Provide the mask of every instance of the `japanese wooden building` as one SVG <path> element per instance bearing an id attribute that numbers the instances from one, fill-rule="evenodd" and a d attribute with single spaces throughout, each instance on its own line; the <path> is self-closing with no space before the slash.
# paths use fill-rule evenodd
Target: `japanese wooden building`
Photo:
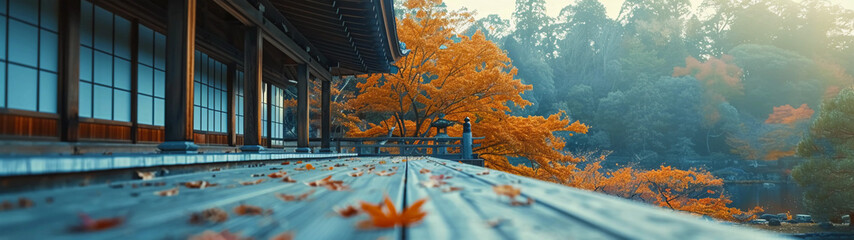
<path id="1" fill-rule="evenodd" d="M 5 153 L 24 151 L 35 143 L 48 146 L 74 146 L 75 151 L 92 145 L 143 149 L 130 151 L 195 152 L 199 150 L 229 152 L 238 149 L 244 152 L 281 148 L 288 142 L 297 142 L 296 152 L 309 152 L 310 118 L 320 118 L 321 147 L 315 151 L 324 152 L 330 150 L 330 81 L 337 81 L 337 76 L 390 71 L 392 62 L 401 57 L 391 0 L 138 0 L 134 1 L 76 0 L 2 0 L 0 4 L 0 86 L 0 137 Z M 322 106 L 308 106 L 312 94 L 321 95 Z M 296 108 L 284 107 L 285 100 L 296 98 Z M 310 108 L 321 108 L 322 116 L 310 116 Z M 311 93 L 312 84 L 320 84 L 320 93 Z M 39 147 L 39 152 L 52 152 Z"/>

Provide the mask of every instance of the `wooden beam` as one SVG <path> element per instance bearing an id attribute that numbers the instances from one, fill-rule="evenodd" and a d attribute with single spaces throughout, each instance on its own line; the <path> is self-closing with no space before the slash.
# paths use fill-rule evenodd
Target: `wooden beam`
<path id="1" fill-rule="evenodd" d="M 198 146 L 193 143 L 193 104 L 194 94 L 193 83 L 195 47 L 196 11 L 196 0 L 173 0 L 167 2 L 167 12 L 168 16 L 167 31 L 165 105 L 165 142 L 158 147 L 164 152 L 183 152 L 187 153 L 196 152 Z"/>
<path id="2" fill-rule="evenodd" d="M 236 146 L 236 106 L 235 102 L 236 100 L 235 81 L 237 76 L 236 65 L 234 62 L 227 64 L 226 77 L 227 75 L 227 100 L 226 98 L 227 104 L 227 144 L 230 146 Z"/>
<path id="3" fill-rule="evenodd" d="M 60 133 L 60 137 L 62 141 L 74 142 L 78 140 L 79 130 L 79 78 L 80 34 L 79 30 L 80 24 L 81 0 L 67 0 L 59 2 L 60 6 L 59 35 L 59 68 L 58 111 L 60 118 L 59 125 Z"/>
<path id="4" fill-rule="evenodd" d="M 320 152 L 325 153 L 332 152 L 330 144 L 331 142 L 331 81 L 321 81 L 322 86 L 321 87 L 322 96 L 321 97 L 321 145 Z"/>
<path id="5" fill-rule="evenodd" d="M 265 19 L 262 12 L 252 6 L 248 1 L 232 0 L 213 0 L 227 12 L 246 25 L 251 26 L 258 26 L 263 32 L 270 44 L 284 53 L 289 57 L 300 63 L 307 63 L 310 71 L 323 80 L 330 80 L 332 76 L 324 65 L 312 58 L 310 54 L 301 46 L 300 46 L 272 23 Z"/>
<path id="6" fill-rule="evenodd" d="M 272 96 L 273 84 L 269 82 L 266 86 L 266 105 L 262 107 L 267 107 L 266 116 L 267 121 L 266 125 L 267 143 L 267 147 L 268 147 L 272 148 L 273 144 L 272 143 L 273 139 L 272 124 L 272 109 L 272 100 L 273 102 Z"/>
<path id="7" fill-rule="evenodd" d="M 297 110 L 297 152 L 310 152 L 309 143 L 309 124 L 310 120 L 309 117 L 310 113 L 309 100 L 309 83 L 310 73 L 307 64 L 300 64 L 297 68 Z"/>
<path id="8" fill-rule="evenodd" d="M 245 152 L 257 152 L 265 149 L 260 145 L 262 136 L 261 113 L 261 94 L 262 80 L 263 40 L 260 28 L 250 26 L 245 30 L 244 43 L 244 127 L 244 144 L 240 149 Z"/>

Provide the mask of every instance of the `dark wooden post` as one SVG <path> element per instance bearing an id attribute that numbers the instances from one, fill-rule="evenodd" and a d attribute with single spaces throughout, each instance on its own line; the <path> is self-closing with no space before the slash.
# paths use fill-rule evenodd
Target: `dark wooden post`
<path id="1" fill-rule="evenodd" d="M 322 91 L 321 102 L 321 147 L 319 151 L 322 153 L 331 153 L 332 151 L 330 144 L 331 140 L 331 80 L 322 80 L 321 93 Z"/>
<path id="2" fill-rule="evenodd" d="M 265 97 L 266 97 L 266 106 L 262 106 L 262 108 L 266 107 L 267 109 L 265 118 L 266 117 L 267 121 L 266 126 L 267 132 L 266 130 L 267 138 L 267 147 L 272 148 L 273 144 L 272 143 L 273 141 L 272 122 L 272 95 L 273 85 L 271 84 L 267 84 L 265 89 L 267 93 Z"/>
<path id="3" fill-rule="evenodd" d="M 299 64 L 297 68 L 297 72 L 296 76 L 297 80 L 297 123 L 297 147 L 296 152 L 311 152 L 309 145 L 309 118 L 310 114 L 309 101 L 309 81 L 310 73 L 307 64 Z"/>
<path id="4" fill-rule="evenodd" d="M 168 4 L 167 40 L 165 102 L 165 142 L 157 147 L 166 153 L 195 153 L 198 147 L 193 141 L 193 106 L 194 92 L 193 85 L 196 18 L 196 0 L 170 0 Z"/>
<path id="5" fill-rule="evenodd" d="M 235 125 L 236 117 L 236 109 L 235 100 L 236 98 L 235 81 L 237 73 L 236 68 L 236 64 L 232 63 L 227 65 L 226 75 L 227 87 L 227 142 L 229 146 L 236 146 L 236 129 Z"/>
<path id="6" fill-rule="evenodd" d="M 255 26 L 251 26 L 246 29 L 244 40 L 244 137 L 244 144 L 240 149 L 245 152 L 258 152 L 264 149 L 260 144 L 262 135 L 261 114 L 262 61 L 263 40 L 260 28 Z"/>
<path id="7" fill-rule="evenodd" d="M 81 0 L 66 0 L 59 2 L 60 6 L 59 35 L 59 88 L 58 101 L 60 121 L 59 127 L 61 140 L 64 141 L 74 142 L 78 140 L 79 113 L 79 76 L 80 34 L 79 30 L 80 24 Z"/>
<path id="8" fill-rule="evenodd" d="M 139 26 L 138 22 L 134 19 L 131 23 L 131 69 L 131 119 L 132 125 L 130 134 L 132 143 L 137 143 L 139 140 L 139 133 L 138 98 L 138 72 Z"/>

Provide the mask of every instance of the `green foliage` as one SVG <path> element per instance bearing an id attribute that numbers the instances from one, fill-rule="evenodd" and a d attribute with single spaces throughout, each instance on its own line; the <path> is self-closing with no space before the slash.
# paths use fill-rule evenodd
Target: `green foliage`
<path id="1" fill-rule="evenodd" d="M 804 198 L 805 204 L 812 213 L 824 219 L 837 217 L 845 214 L 854 213 L 854 204 L 851 200 L 854 196 L 854 191 L 850 190 L 854 183 L 854 155 L 854 127 L 851 123 L 851 119 L 854 119 L 854 89 L 848 88 L 841 91 L 835 98 L 825 101 L 822 105 L 822 110 L 810 129 L 810 134 L 799 144 L 797 152 L 799 156 L 808 157 L 807 161 L 795 168 L 792 173 L 793 178 L 805 189 Z"/>

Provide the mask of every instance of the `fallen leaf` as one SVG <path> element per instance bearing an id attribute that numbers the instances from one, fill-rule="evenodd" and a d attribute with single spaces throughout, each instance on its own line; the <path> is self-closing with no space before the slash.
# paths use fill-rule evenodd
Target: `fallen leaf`
<path id="1" fill-rule="evenodd" d="M 531 205 L 535 202 L 533 198 L 527 197 L 525 202 L 514 200 L 516 199 L 511 199 L 511 200 L 510 204 L 513 206 L 527 206 Z"/>
<path id="2" fill-rule="evenodd" d="M 250 177 L 262 177 L 266 175 L 262 173 L 258 173 L 256 174 L 251 174 Z"/>
<path id="3" fill-rule="evenodd" d="M 171 196 L 178 195 L 179 191 L 179 189 L 178 187 L 174 187 L 166 190 L 158 191 L 154 192 L 154 195 L 163 196 Z"/>
<path id="4" fill-rule="evenodd" d="M 311 182 L 306 182 L 305 184 L 312 187 L 325 187 L 330 190 L 337 191 L 349 190 L 349 187 L 343 184 L 343 181 L 339 180 L 331 180 L 332 175 L 330 175 L 325 178 L 320 180 L 319 180 Z"/>
<path id="5" fill-rule="evenodd" d="M 386 161 L 385 160 L 381 160 L 380 162 L 379 160 L 379 164 L 386 164 Z"/>
<path id="6" fill-rule="evenodd" d="M 22 197 L 18 199 L 18 204 L 19 208 L 29 208 L 34 206 L 34 202 L 31 200 L 27 198 Z"/>
<path id="7" fill-rule="evenodd" d="M 489 170 L 485 170 L 485 171 L 478 173 L 475 174 L 477 175 L 488 175 L 490 173 Z"/>
<path id="8" fill-rule="evenodd" d="M 495 185 L 497 186 L 493 186 L 493 189 L 496 194 L 500 196 L 506 196 L 512 199 L 519 195 L 521 193 L 520 189 L 514 188 L 513 186 L 509 185 Z"/>
<path id="9" fill-rule="evenodd" d="M 72 228 L 73 230 L 78 231 L 83 231 L 88 232 L 99 231 L 109 229 L 117 226 L 123 223 L 124 217 L 104 218 L 92 220 L 87 214 L 83 213 L 79 213 L 78 215 L 81 221 L 81 224 Z"/>
<path id="10" fill-rule="evenodd" d="M 451 176 L 447 176 L 443 174 L 439 174 L 441 175 L 431 175 L 429 178 L 432 180 L 445 180 L 453 178 Z"/>
<path id="11" fill-rule="evenodd" d="M 370 228 L 372 227 L 387 228 L 398 226 L 407 226 L 419 222 L 427 213 L 420 210 L 421 207 L 427 199 L 425 198 L 418 200 L 408 207 L 405 207 L 399 214 L 394 204 L 387 195 L 384 197 L 383 204 L 375 205 L 365 202 L 360 202 L 361 210 L 370 216 L 370 219 L 364 221 L 359 224 L 360 228 Z"/>
<path id="12" fill-rule="evenodd" d="M 300 164 L 304 161 L 298 161 L 295 163 Z"/>
<path id="13" fill-rule="evenodd" d="M 336 167 L 344 167 L 348 165 L 341 163 L 337 163 L 333 166 Z"/>
<path id="14" fill-rule="evenodd" d="M 376 175 L 381 176 L 391 176 L 395 174 L 397 172 L 392 171 L 386 172 L 388 171 L 385 170 L 375 173 Z"/>
<path id="15" fill-rule="evenodd" d="M 424 187 L 430 188 L 434 188 L 439 187 L 447 183 L 445 182 L 440 180 L 432 179 L 428 179 L 427 181 L 423 181 L 419 183 Z"/>
<path id="16" fill-rule="evenodd" d="M 290 240 L 294 239 L 294 233 L 291 231 L 286 231 L 288 232 L 281 233 L 269 239 L 272 240 Z"/>
<path id="17" fill-rule="evenodd" d="M 313 170 L 316 168 L 311 164 L 306 164 L 305 167 L 307 170 Z"/>
<path id="18" fill-rule="evenodd" d="M 494 218 L 496 219 L 491 219 L 486 221 L 487 226 L 492 228 L 496 227 L 500 225 L 507 220 L 503 219 L 504 218 Z"/>
<path id="19" fill-rule="evenodd" d="M 444 188 L 442 188 L 442 192 L 447 193 L 457 191 L 463 190 L 463 188 L 461 187 L 448 186 Z"/>
<path id="20" fill-rule="evenodd" d="M 218 168 L 214 168 L 210 169 L 210 171 L 215 172 L 215 171 L 219 171 L 222 169 Z"/>
<path id="21" fill-rule="evenodd" d="M 201 180 L 199 181 L 185 182 L 184 185 L 185 187 L 190 188 L 199 189 L 203 189 L 209 187 L 217 186 L 219 184 L 213 184 L 206 181 L 203 181 Z"/>
<path id="22" fill-rule="evenodd" d="M 13 209 L 14 207 L 14 205 L 10 202 L 7 200 L 8 201 L 4 201 L 1 205 L 0 203 L 0 211 L 9 210 Z"/>
<path id="23" fill-rule="evenodd" d="M 428 169 L 422 169 L 418 172 L 421 174 L 424 174 L 429 173 L 432 171 Z"/>
<path id="24" fill-rule="evenodd" d="M 155 175 L 156 172 L 152 171 L 153 172 L 143 172 L 137 171 L 137 175 L 143 180 L 150 180 L 154 179 Z"/>
<path id="25" fill-rule="evenodd" d="M 268 174 L 267 176 L 271 178 L 280 178 L 284 177 L 287 173 L 283 171 L 278 171 L 280 172 L 276 172 Z"/>
<path id="26" fill-rule="evenodd" d="M 283 177 L 282 181 L 284 182 L 293 183 L 297 182 L 296 180 L 292 179 L 288 176 L 284 176 L 286 177 Z"/>
<path id="27" fill-rule="evenodd" d="M 259 215 L 263 214 L 267 215 L 272 213 L 272 210 L 268 209 L 264 209 L 260 207 L 254 206 L 252 205 L 240 204 L 233 209 L 234 213 L 238 215 Z"/>
<path id="28" fill-rule="evenodd" d="M 365 173 L 362 171 L 358 171 L 360 172 L 354 172 L 348 173 L 349 176 L 354 177 L 358 177 L 363 175 Z"/>
<path id="29" fill-rule="evenodd" d="M 288 165 L 291 163 L 288 161 L 284 161 L 286 162 L 282 162 L 281 165 Z"/>
<path id="30" fill-rule="evenodd" d="M 242 185 L 253 185 L 258 184 L 265 181 L 265 179 L 258 179 L 254 181 L 237 181 Z"/>
<path id="31" fill-rule="evenodd" d="M 210 208 L 204 210 L 200 212 L 194 213 L 191 215 L 190 224 L 203 224 L 208 222 L 213 223 L 220 223 L 225 222 L 228 218 L 227 212 L 219 208 Z"/>
<path id="32" fill-rule="evenodd" d="M 333 170 L 333 167 L 329 167 L 328 170 Z"/>
<path id="33" fill-rule="evenodd" d="M 300 195 L 291 195 L 278 193 L 276 196 L 280 199 L 284 201 L 301 201 L 306 200 L 309 196 L 315 192 L 315 191 L 316 190 L 312 189 Z"/>
<path id="34" fill-rule="evenodd" d="M 360 210 L 352 205 L 348 205 L 348 206 L 341 208 L 334 208 L 334 211 L 344 218 L 348 218 L 359 214 Z"/>
<path id="35" fill-rule="evenodd" d="M 228 230 L 224 230 L 220 232 L 216 232 L 211 230 L 206 230 L 200 234 L 191 236 L 189 239 L 192 240 L 247 240 L 252 238 L 244 238 L 236 234 L 231 234 Z"/>

